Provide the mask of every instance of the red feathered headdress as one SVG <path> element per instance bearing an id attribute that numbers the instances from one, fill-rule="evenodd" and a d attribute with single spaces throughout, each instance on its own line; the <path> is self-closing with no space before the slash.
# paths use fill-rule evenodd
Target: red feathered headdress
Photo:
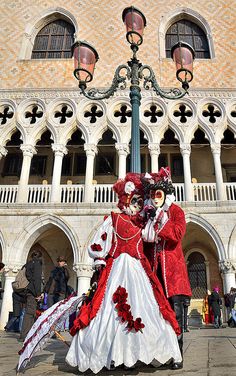
<path id="1" fill-rule="evenodd" d="M 158 173 L 146 173 L 144 177 L 144 178 L 148 180 L 150 184 L 154 184 L 159 182 L 162 181 L 171 181 L 171 176 L 170 169 L 167 165 L 167 167 L 161 167 Z"/>
<path id="2" fill-rule="evenodd" d="M 161 167 L 161 168 L 158 173 L 146 173 L 142 178 L 142 182 L 144 186 L 144 190 L 147 195 L 150 190 L 155 190 L 159 189 L 164 191 L 167 194 L 171 194 L 175 192 L 175 190 L 172 184 L 171 177 L 171 175 L 169 167 Z"/>
<path id="3" fill-rule="evenodd" d="M 135 173 L 128 173 L 124 179 L 120 179 L 113 185 L 113 189 L 117 195 L 119 200 L 118 205 L 118 206 L 121 210 L 125 207 L 129 206 L 130 200 L 134 194 L 137 194 L 143 196 L 144 192 L 143 189 L 143 185 L 140 178 L 141 178 L 141 174 Z"/>

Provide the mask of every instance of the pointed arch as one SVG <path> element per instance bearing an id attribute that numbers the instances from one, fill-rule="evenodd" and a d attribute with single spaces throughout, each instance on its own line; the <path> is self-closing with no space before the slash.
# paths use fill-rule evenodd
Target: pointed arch
<path id="1" fill-rule="evenodd" d="M 154 142 L 153 135 L 153 134 L 149 126 L 148 127 L 145 123 L 141 123 L 140 121 L 140 130 L 142 130 L 142 131 L 146 137 L 146 138 L 148 142 L 148 143 L 152 143 Z"/>
<path id="2" fill-rule="evenodd" d="M 160 143 L 161 142 L 165 135 L 166 131 L 170 130 L 174 133 L 175 137 L 179 144 L 184 142 L 184 137 L 182 132 L 179 128 L 179 127 L 174 125 L 174 127 L 172 123 L 163 128 L 159 135 L 160 139 Z"/>
<path id="3" fill-rule="evenodd" d="M 186 223 L 192 222 L 198 225 L 204 229 L 212 239 L 215 244 L 218 253 L 219 261 L 226 259 L 226 253 L 224 245 L 218 233 L 212 225 L 206 220 L 202 217 L 196 214 L 192 213 L 188 213 L 187 215 L 186 213 Z"/>
<path id="4" fill-rule="evenodd" d="M 159 27 L 160 54 L 161 58 L 166 58 L 165 47 L 165 36 L 168 29 L 172 24 L 182 19 L 186 19 L 193 22 L 197 25 L 203 30 L 206 35 L 209 47 L 210 58 L 214 58 L 215 54 L 212 34 L 210 25 L 205 18 L 201 16 L 201 14 L 189 8 L 185 7 L 180 7 L 173 10 L 167 14 L 163 17 L 161 19 Z"/>
<path id="5" fill-rule="evenodd" d="M 86 132 L 86 128 L 83 126 L 77 126 L 76 123 L 73 123 L 70 127 L 66 127 L 65 131 L 63 131 L 60 135 L 60 140 L 64 142 L 66 145 L 71 139 L 71 138 L 76 131 L 78 130 L 82 135 L 82 140 L 84 140 L 85 144 L 87 139 L 88 141 L 88 134 L 84 132 Z"/>
<path id="6" fill-rule="evenodd" d="M 15 132 L 19 131 L 21 135 L 20 139 L 22 140 L 22 143 L 25 143 L 26 139 L 26 133 L 24 128 L 18 124 L 16 124 L 12 123 L 11 126 L 8 127 L 4 129 L 1 135 L 0 140 L 1 140 L 0 143 L 2 146 L 6 146 L 7 142 L 11 140 L 11 138 Z"/>
<path id="7" fill-rule="evenodd" d="M 26 260 L 29 250 L 36 240 L 44 231 L 52 226 L 56 226 L 63 231 L 69 240 L 72 248 L 74 259 L 74 263 L 77 263 L 81 261 L 81 254 L 79 240 L 76 234 L 69 224 L 68 224 L 58 216 L 49 214 L 45 214 L 36 218 L 35 220 L 31 221 L 17 237 L 12 246 L 12 251 L 19 257 L 18 261 Z"/>
<path id="8" fill-rule="evenodd" d="M 44 132 L 45 133 L 46 131 L 50 131 L 51 135 L 52 142 L 56 143 L 56 132 L 54 128 L 48 123 L 49 124 L 44 124 L 44 126 L 36 129 L 35 130 L 32 134 L 31 136 L 32 138 L 32 142 L 33 142 L 35 146 L 37 143 L 41 138 Z"/>
<path id="9" fill-rule="evenodd" d="M 235 259 L 236 251 L 236 224 L 233 229 L 229 238 L 228 251 L 229 259 Z"/>
<path id="10" fill-rule="evenodd" d="M 23 36 L 22 43 L 19 55 L 19 59 L 31 59 L 32 49 L 34 45 L 34 41 L 37 34 L 43 27 L 52 22 L 58 19 L 62 19 L 68 22 L 74 26 L 75 30 L 75 40 L 78 33 L 78 25 L 75 17 L 70 12 L 63 8 L 59 7 L 54 7 L 48 9 L 44 11 L 32 20 L 32 22 L 27 23 Z"/>

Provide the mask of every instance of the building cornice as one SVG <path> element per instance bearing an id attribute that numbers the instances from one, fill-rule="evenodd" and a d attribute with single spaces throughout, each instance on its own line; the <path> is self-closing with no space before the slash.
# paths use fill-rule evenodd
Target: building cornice
<path id="1" fill-rule="evenodd" d="M 0 99 L 15 99 L 38 98 L 53 99 L 62 97 L 71 98 L 84 98 L 79 89 L 77 88 L 56 88 L 52 89 L 44 88 L 39 89 L 25 88 L 15 90 L 3 89 L 0 90 Z M 236 97 L 236 89 L 230 88 L 219 89 L 217 88 L 212 89 L 206 88 L 207 89 L 201 88 L 189 90 L 189 94 L 188 98 L 209 98 L 209 97 L 230 99 Z M 122 97 L 126 96 L 129 97 L 129 90 L 118 90 L 114 95 L 114 97 Z M 151 95 L 152 91 L 142 90 L 142 97 L 147 97 Z M 162 89 L 168 89 L 167 87 Z"/>

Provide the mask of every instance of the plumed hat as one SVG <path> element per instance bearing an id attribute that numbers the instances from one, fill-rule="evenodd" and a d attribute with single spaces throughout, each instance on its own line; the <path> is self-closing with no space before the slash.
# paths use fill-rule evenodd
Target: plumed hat
<path id="1" fill-rule="evenodd" d="M 118 205 L 118 207 L 122 210 L 123 207 L 129 206 L 130 199 L 131 199 L 134 194 L 137 194 L 143 196 L 144 194 L 144 188 L 141 179 L 141 174 L 137 173 L 128 173 L 125 177 L 124 179 L 120 179 L 113 185 L 113 189 L 117 195 L 119 200 Z"/>
<path id="2" fill-rule="evenodd" d="M 171 194 L 175 192 L 171 179 L 171 175 L 169 167 L 161 167 L 161 168 L 158 173 L 147 173 L 142 177 L 142 181 L 144 188 L 145 193 L 147 193 L 151 190 L 159 190 L 159 189 L 163 191 L 167 194 Z"/>

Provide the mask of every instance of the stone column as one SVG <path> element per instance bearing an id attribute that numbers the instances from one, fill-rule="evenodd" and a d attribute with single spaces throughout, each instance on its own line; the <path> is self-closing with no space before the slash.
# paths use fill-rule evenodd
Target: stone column
<path id="1" fill-rule="evenodd" d="M 211 291 L 210 277 L 209 264 L 210 264 L 209 261 L 204 260 L 206 261 L 204 262 L 206 267 L 206 272 L 207 286 L 207 290 Z"/>
<path id="2" fill-rule="evenodd" d="M 24 144 L 20 146 L 20 147 L 23 153 L 23 159 L 20 178 L 19 183 L 17 198 L 17 202 L 22 203 L 26 203 L 28 199 L 28 184 L 30 172 L 31 162 L 33 155 L 37 153 L 36 148 L 32 145 L 26 145 Z"/>
<path id="3" fill-rule="evenodd" d="M 221 145 L 219 144 L 211 144 L 211 149 L 213 156 L 215 172 L 216 181 L 217 199 L 220 200 L 226 200 L 226 193 L 225 188 L 223 182 L 223 178 L 221 166 L 221 161 L 220 157 L 221 151 Z"/>
<path id="4" fill-rule="evenodd" d="M 236 273 L 236 260 L 232 260 L 226 259 L 228 260 L 219 261 L 219 266 L 222 274 L 223 280 L 224 294 L 227 293 L 229 293 L 231 287 L 236 287 L 236 279 L 235 281 Z"/>
<path id="5" fill-rule="evenodd" d="M 182 144 L 180 145 L 180 149 L 183 159 L 184 178 L 185 196 L 185 200 L 188 201 L 193 201 L 193 189 L 191 179 L 191 173 L 190 160 L 191 148 L 190 144 Z"/>
<path id="6" fill-rule="evenodd" d="M 116 142 L 115 147 L 118 152 L 119 162 L 119 168 L 118 177 L 121 179 L 125 177 L 126 173 L 126 162 L 127 156 L 129 153 L 129 148 L 128 144 L 117 143 Z"/>
<path id="7" fill-rule="evenodd" d="M 150 143 L 149 145 L 148 143 L 148 148 L 150 153 L 151 161 L 151 172 L 153 173 L 157 173 L 159 169 L 158 162 L 158 158 L 160 154 L 160 148 L 159 144 L 154 143 Z"/>
<path id="8" fill-rule="evenodd" d="M 6 148 L 2 146 L 0 146 L 0 159 L 1 161 L 2 157 L 5 157 L 6 156 L 8 152 Z"/>
<path id="9" fill-rule="evenodd" d="M 92 183 L 93 182 L 94 170 L 94 162 L 95 156 L 97 152 L 97 148 L 95 144 L 84 144 L 84 149 L 86 153 L 86 159 L 87 157 L 86 164 L 85 182 L 84 191 L 84 202 L 93 202 L 94 200 L 93 195 L 94 191 Z"/>
<path id="10" fill-rule="evenodd" d="M 83 263 L 78 263 L 73 266 L 73 270 L 77 273 L 77 292 L 78 296 L 81 296 L 82 294 L 87 292 L 90 287 L 90 281 L 93 274 L 93 270 L 91 265 Z"/>
<path id="11" fill-rule="evenodd" d="M 51 192 L 50 201 L 55 203 L 61 201 L 60 193 L 61 193 L 60 187 L 61 177 L 62 163 L 64 155 L 68 152 L 64 144 L 52 144 L 52 149 L 54 153 L 54 161 L 53 172 L 52 181 Z"/>
<path id="12" fill-rule="evenodd" d="M 5 266 L 4 271 L 5 269 L 5 274 L 4 276 L 5 280 L 4 287 L 4 291 L 3 295 L 2 304 L 0 315 L 0 330 L 3 330 L 5 326 L 8 321 L 9 312 L 12 311 L 13 307 L 12 302 L 12 291 L 13 293 L 12 287 L 12 283 L 15 279 L 18 269 L 11 269 L 7 267 L 9 266 Z"/>

